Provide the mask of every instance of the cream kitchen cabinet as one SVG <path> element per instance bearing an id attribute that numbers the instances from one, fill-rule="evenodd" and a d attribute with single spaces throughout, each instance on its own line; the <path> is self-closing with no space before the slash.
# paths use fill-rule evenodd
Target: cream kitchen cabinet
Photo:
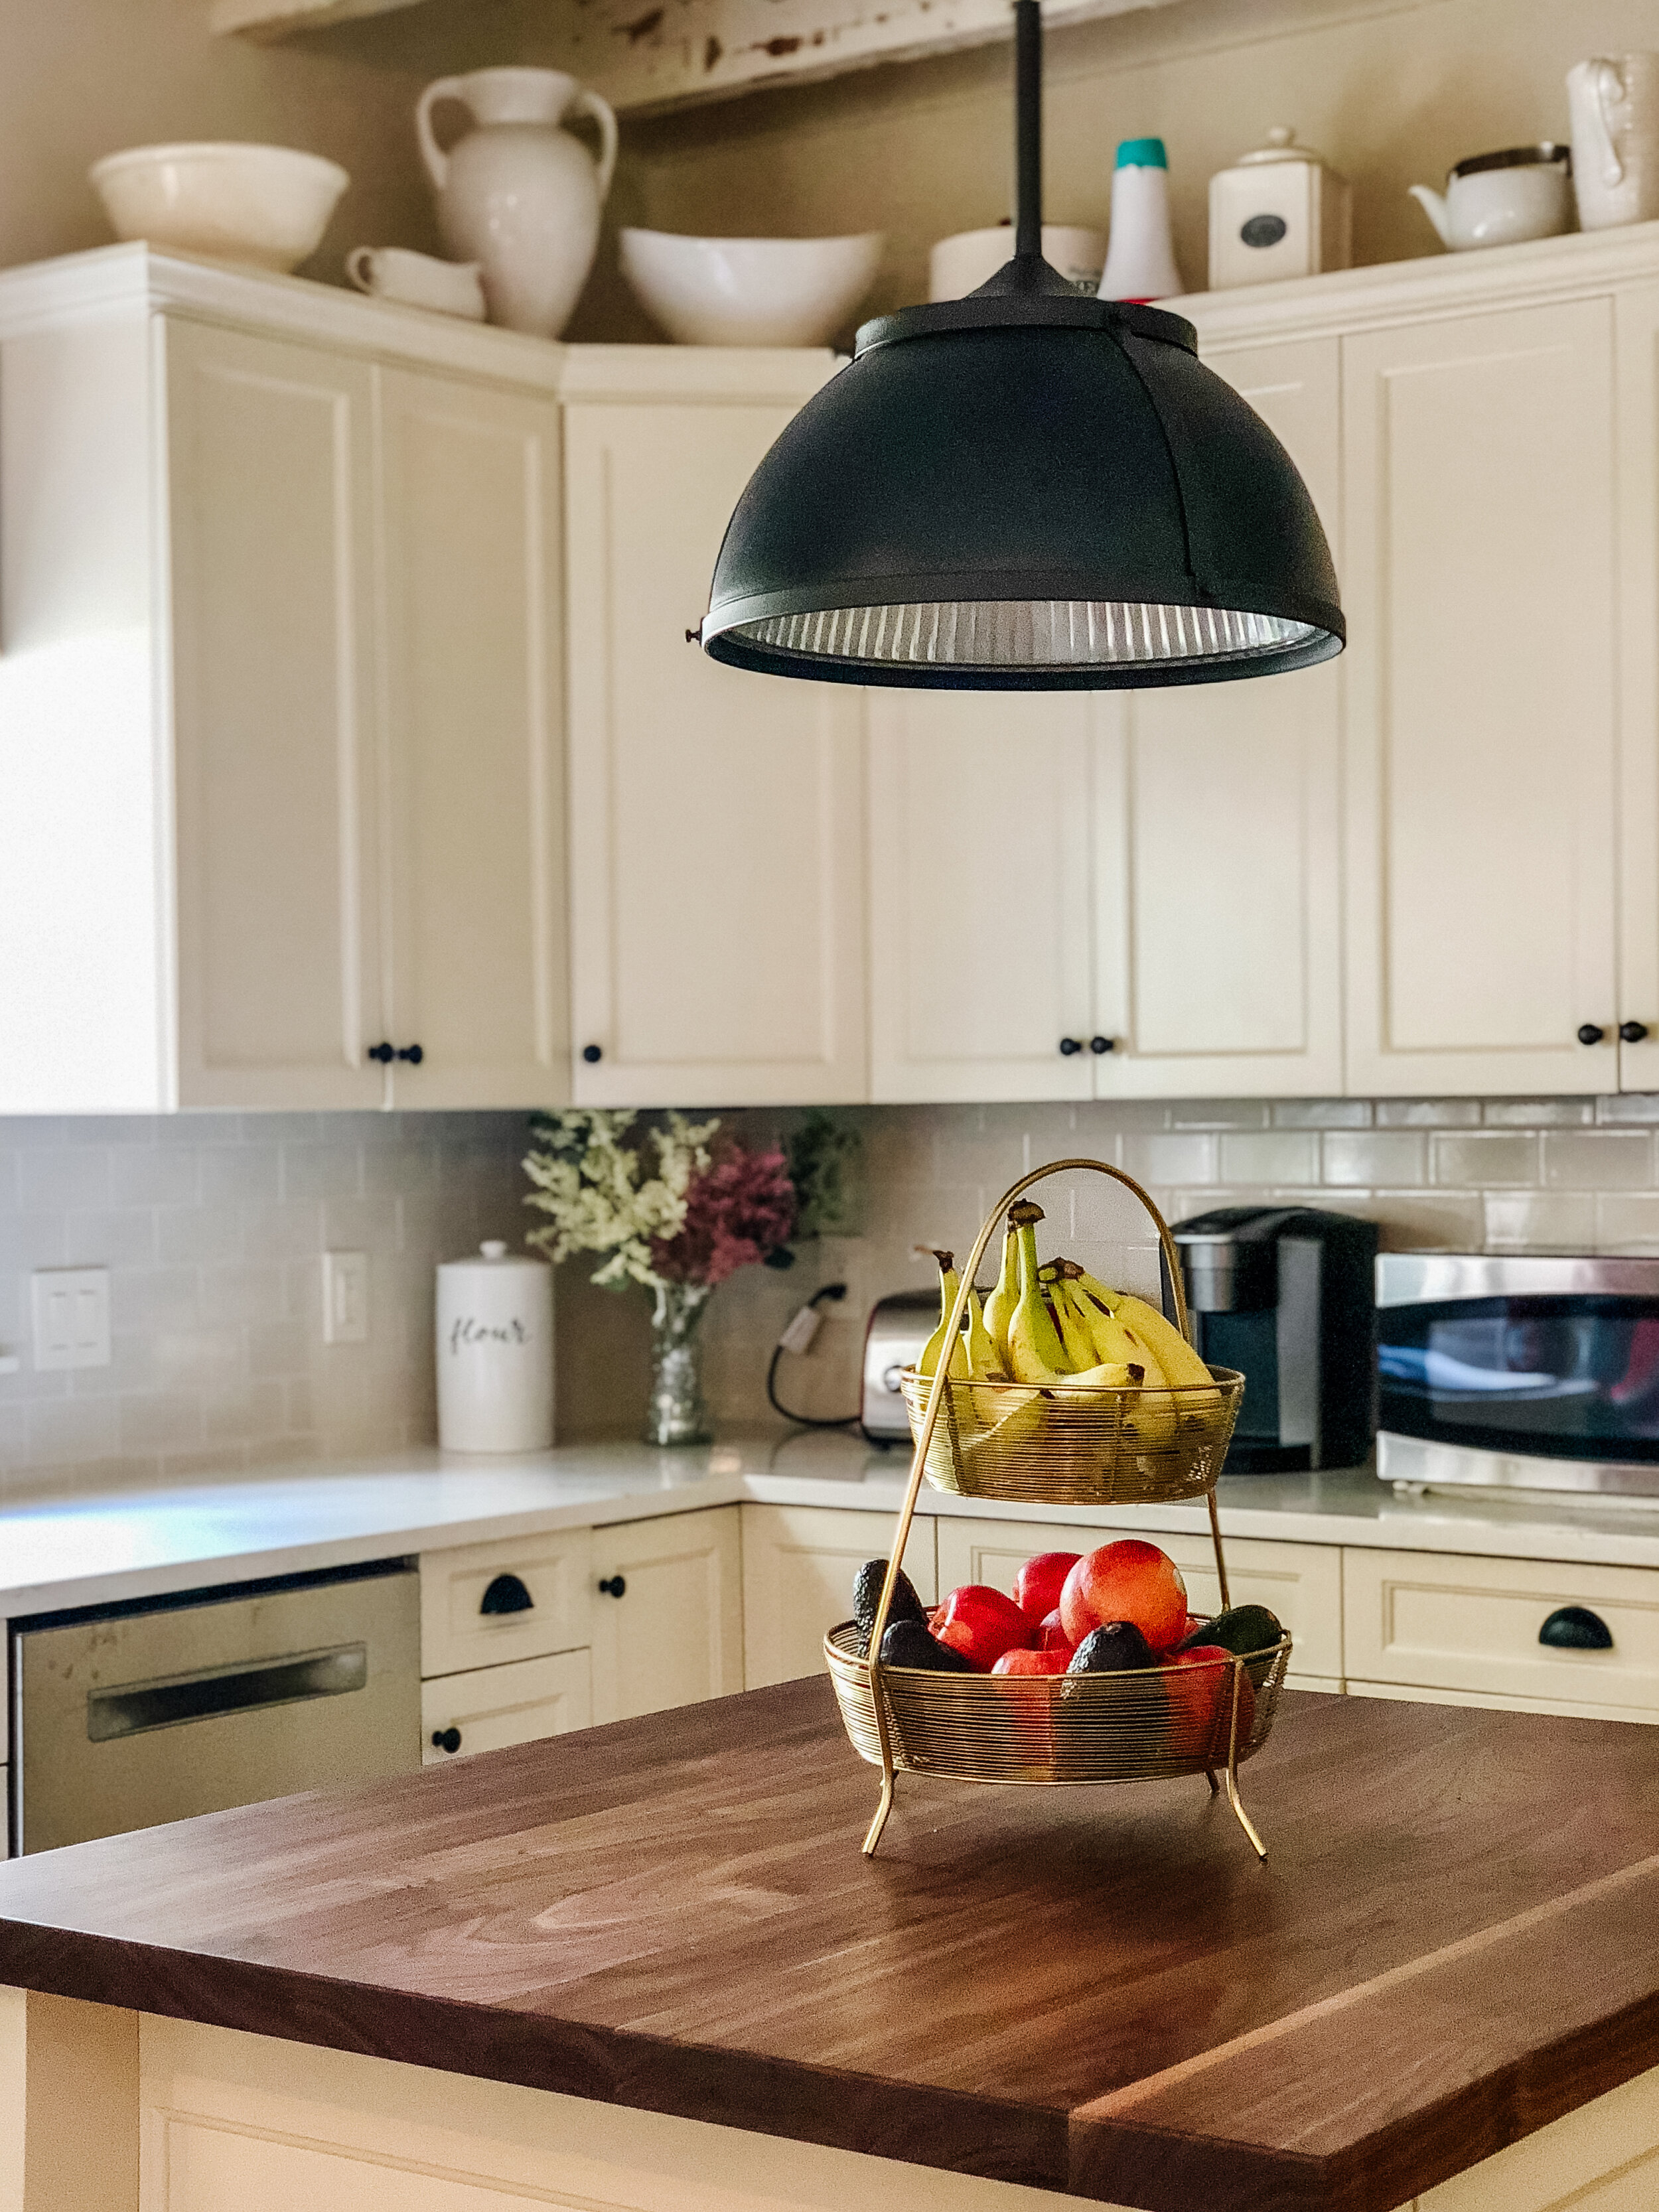
<path id="1" fill-rule="evenodd" d="M 676 348 L 573 348 L 564 374 L 568 595 L 571 911 L 576 1097 L 585 1104 L 688 1106 L 858 1100 L 866 1096 L 864 993 L 863 779 L 861 695 L 848 686 L 782 683 L 716 665 L 686 641 L 702 613 L 726 522 L 757 461 L 833 366 L 828 354 Z"/>
<path id="2" fill-rule="evenodd" d="M 592 1720 L 590 1654 L 585 1650 L 483 1668 L 424 1682 L 422 1687 L 422 1764 L 429 1765 L 586 1728 Z"/>
<path id="3" fill-rule="evenodd" d="M 733 1504 L 597 1528 L 592 1534 L 592 1717 L 596 1723 L 615 1721 L 737 1692 L 744 1687 L 740 1508 Z"/>
<path id="4" fill-rule="evenodd" d="M 134 246 L 0 276 L 0 708 L 9 799 L 0 817 L 0 953 L 9 981 L 0 1028 L 0 1111 L 380 1105 L 509 1106 L 568 1096 L 561 725 L 559 440 L 553 356 L 477 331 L 428 336 L 420 319 L 313 287 L 167 259 Z"/>
<path id="5" fill-rule="evenodd" d="M 895 1523 L 890 1512 L 747 1504 L 742 1505 L 744 1687 L 757 1688 L 823 1671 L 823 1637 L 830 1627 L 849 1618 L 854 1577 L 868 1559 L 888 1556 Z M 938 1591 L 934 1564 L 934 1523 L 925 1517 L 914 1523 L 905 1553 L 904 1569 L 924 1604 L 936 1601 Z"/>
<path id="6" fill-rule="evenodd" d="M 1142 693 L 1018 695 L 878 691 L 869 697 L 872 1095 L 881 1101 L 1322 1092 L 1341 1086 L 1337 672 L 1330 664 L 1292 677 Z M 1335 340 L 1213 350 L 1207 357 L 1263 414 L 1299 463 L 1334 537 L 1339 513 L 1339 384 Z"/>

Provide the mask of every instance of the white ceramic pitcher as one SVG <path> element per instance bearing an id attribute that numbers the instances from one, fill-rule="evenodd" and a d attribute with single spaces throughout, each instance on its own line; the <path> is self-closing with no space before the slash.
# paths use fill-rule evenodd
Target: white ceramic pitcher
<path id="1" fill-rule="evenodd" d="M 1644 52 L 1583 60 L 1568 71 L 1567 82 L 1571 123 L 1574 177 L 1581 228 L 1592 230 L 1659 217 L 1659 52 Z"/>
<path id="2" fill-rule="evenodd" d="M 589 272 L 597 246 L 600 213 L 615 165 L 617 139 L 615 117 L 606 101 L 566 74 L 538 68 L 497 67 L 437 80 L 422 93 L 415 112 L 419 145 L 436 195 L 440 226 L 447 248 L 456 259 L 480 263 L 491 321 L 517 331 L 553 338 L 563 330 Z M 476 125 L 446 153 L 432 131 L 432 112 L 445 99 L 466 107 Z M 583 113 L 596 120 L 601 137 L 599 162 L 561 125 Z"/>

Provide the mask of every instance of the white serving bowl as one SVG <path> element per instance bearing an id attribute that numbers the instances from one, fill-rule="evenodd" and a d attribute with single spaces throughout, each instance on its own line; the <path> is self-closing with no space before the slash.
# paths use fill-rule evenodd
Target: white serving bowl
<path id="1" fill-rule="evenodd" d="M 799 240 L 699 238 L 626 228 L 621 234 L 620 259 L 623 275 L 646 309 L 672 338 L 681 343 L 740 346 L 812 346 L 823 344 L 846 323 L 874 280 L 884 240 L 882 234 Z"/>
<path id="2" fill-rule="evenodd" d="M 299 150 L 252 143 L 210 143 L 142 147 L 106 155 L 88 173 L 118 238 L 288 272 L 314 252 L 350 177 L 331 160 Z"/>

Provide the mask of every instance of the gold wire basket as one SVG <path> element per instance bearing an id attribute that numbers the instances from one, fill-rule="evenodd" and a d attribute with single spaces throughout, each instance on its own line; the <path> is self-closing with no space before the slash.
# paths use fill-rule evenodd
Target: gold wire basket
<path id="1" fill-rule="evenodd" d="M 955 1494 L 1042 1503 L 1132 1504 L 1206 1498 L 1223 1609 L 1231 1604 L 1214 1492 L 1244 1386 L 1242 1375 L 1212 1368 L 1211 1385 L 1114 1389 L 1044 1386 L 951 1381 L 942 1360 L 931 1380 L 908 1370 L 902 1380 L 915 1445 L 891 1557 L 868 1639 L 849 1621 L 830 1631 L 823 1649 L 845 1727 L 858 1754 L 882 1769 L 881 1795 L 862 1848 L 873 1856 L 892 1805 L 896 1773 L 906 1771 L 967 1781 L 1032 1784 L 1117 1783 L 1205 1774 L 1213 1794 L 1224 1776 L 1230 1804 L 1260 1858 L 1267 1850 L 1237 1793 L 1237 1767 L 1267 1740 L 1291 1650 L 1289 1636 L 1260 1653 L 1123 1672 L 1054 1676 L 997 1676 L 884 1665 L 878 1656 L 923 1479 Z M 988 1215 L 963 1268 L 943 1341 L 954 1343 L 981 1259 L 1008 1206 L 1039 1181 L 1072 1170 L 1098 1172 L 1127 1188 L 1155 1224 L 1182 1334 L 1192 1338 L 1177 1254 L 1168 1225 L 1144 1188 L 1102 1161 L 1074 1158 L 1053 1163 L 1018 1180 Z"/>
<path id="2" fill-rule="evenodd" d="M 1222 1468 L 1244 1388 L 1242 1373 L 1212 1368 L 1213 1385 L 1189 1384 L 1158 1389 L 1041 1386 L 949 1379 L 923 1465 L 926 1478 L 934 1487 L 957 1494 L 1026 1503 L 1133 1504 L 1202 1498 L 1211 1491 Z M 933 1381 L 910 1369 L 899 1377 L 915 1439 L 923 1426 Z"/>

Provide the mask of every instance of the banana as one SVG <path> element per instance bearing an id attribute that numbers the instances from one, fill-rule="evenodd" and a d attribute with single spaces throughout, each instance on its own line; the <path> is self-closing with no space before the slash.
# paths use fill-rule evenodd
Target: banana
<path id="1" fill-rule="evenodd" d="M 954 1265 L 954 1255 L 948 1250 L 918 1247 L 918 1251 L 931 1249 L 940 1268 L 941 1315 L 939 1325 L 927 1341 L 917 1362 L 917 1370 L 923 1377 L 933 1378 L 944 1352 L 947 1328 L 958 1286 L 958 1278 Z M 959 1334 L 949 1356 L 946 1371 L 951 1377 L 966 1377 L 969 1371 L 967 1348 Z"/>
<path id="2" fill-rule="evenodd" d="M 1087 1332 L 1096 1361 L 1137 1364 L 1145 1370 L 1145 1382 L 1148 1387 L 1162 1387 L 1169 1378 L 1147 1343 L 1082 1292 L 1083 1272 L 1075 1262 L 1065 1262 L 1064 1294 Z"/>
<path id="3" fill-rule="evenodd" d="M 1057 1275 L 1049 1294 L 1049 1300 L 1070 1369 L 1079 1375 L 1109 1358 L 1115 1360 L 1120 1356 L 1115 1352 L 1109 1353 L 1097 1348 L 1094 1336 L 1076 1301 L 1069 1295 L 1070 1286 L 1062 1275 Z"/>
<path id="4" fill-rule="evenodd" d="M 1020 1296 L 1008 1328 L 1008 1366 L 1013 1379 L 1023 1383 L 1042 1384 L 1068 1379 L 1073 1371 L 1063 1343 L 1051 1316 L 1039 1281 L 1035 1232 L 1035 1222 L 1043 1218 L 1042 1209 L 1032 1203 L 1021 1202 L 1009 1210 L 1018 1235 L 1020 1266 Z"/>
<path id="5" fill-rule="evenodd" d="M 1028 1393 L 1023 1387 L 1012 1385 L 1006 1368 L 998 1357 L 977 1292 L 969 1291 L 967 1345 L 969 1378 L 974 1382 L 1008 1384 L 1009 1388 L 1000 1390 L 977 1389 L 956 1395 L 959 1420 L 966 1401 L 972 1401 L 970 1411 L 978 1421 L 987 1424 L 996 1422 L 1027 1401 Z"/>
<path id="6" fill-rule="evenodd" d="M 995 1365 L 1006 1375 L 1011 1372 L 1008 1363 L 1008 1327 L 1018 1299 L 1019 1261 L 1017 1228 L 1011 1222 L 1006 1231 L 1000 1273 L 994 1287 L 985 1300 L 984 1322 L 994 1347 Z"/>
<path id="7" fill-rule="evenodd" d="M 1192 1386 L 1208 1384 L 1212 1379 L 1200 1355 L 1158 1309 L 1135 1296 L 1111 1290 L 1085 1273 L 1075 1279 L 1076 1285 L 1092 1301 L 1106 1308 L 1116 1321 L 1150 1349 L 1170 1385 Z M 1208 1399 L 1183 1395 L 1180 1401 L 1183 1411 L 1201 1408 L 1213 1412 L 1213 1402 Z"/>

